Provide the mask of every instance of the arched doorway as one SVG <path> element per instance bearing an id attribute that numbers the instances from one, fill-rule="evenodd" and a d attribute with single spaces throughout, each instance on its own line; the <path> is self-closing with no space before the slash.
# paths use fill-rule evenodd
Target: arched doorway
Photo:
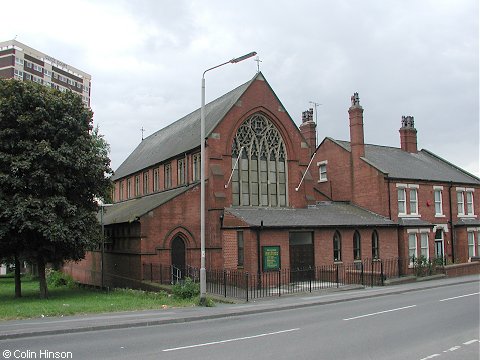
<path id="1" fill-rule="evenodd" d="M 181 274 L 181 278 L 183 278 L 185 274 L 186 268 L 186 261 L 185 257 L 186 249 L 184 240 L 180 236 L 176 236 L 172 241 L 171 252 L 171 262 L 174 267 L 180 270 Z"/>

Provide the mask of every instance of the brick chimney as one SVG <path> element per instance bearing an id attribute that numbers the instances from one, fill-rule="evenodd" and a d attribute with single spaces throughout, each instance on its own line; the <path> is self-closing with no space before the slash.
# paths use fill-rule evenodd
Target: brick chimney
<path id="1" fill-rule="evenodd" d="M 300 130 L 305 139 L 312 149 L 312 154 L 315 150 L 317 145 L 316 142 L 316 125 L 313 119 L 313 107 L 308 110 L 302 112 L 302 123 L 300 126 Z"/>
<path id="2" fill-rule="evenodd" d="M 365 156 L 364 134 L 363 123 L 363 109 L 359 102 L 359 96 L 357 92 L 351 97 L 351 105 L 348 111 L 349 115 L 350 125 L 350 137 L 352 158 L 357 159 Z"/>
<path id="3" fill-rule="evenodd" d="M 400 135 L 401 149 L 407 152 L 412 153 L 417 153 L 417 131 L 414 126 L 414 116 L 402 116 L 402 126 L 399 131 Z"/>

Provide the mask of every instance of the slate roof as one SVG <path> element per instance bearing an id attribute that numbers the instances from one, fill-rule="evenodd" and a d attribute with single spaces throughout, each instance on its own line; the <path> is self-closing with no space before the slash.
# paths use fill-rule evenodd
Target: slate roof
<path id="1" fill-rule="evenodd" d="M 453 224 L 456 226 L 472 226 L 476 227 L 480 226 L 480 219 L 474 218 L 459 218 L 457 222 L 457 223 Z"/>
<path id="2" fill-rule="evenodd" d="M 123 177 L 159 163 L 179 154 L 189 151 L 200 146 L 200 108 L 187 115 L 166 127 L 158 131 L 144 139 L 119 167 L 112 178 L 113 181 Z M 205 105 L 205 133 L 207 137 L 235 104 L 253 81 L 259 78 L 263 79 L 263 75 L 259 72 L 252 79 L 213 101 Z"/>
<path id="3" fill-rule="evenodd" d="M 289 208 L 242 207 L 225 208 L 225 211 L 242 220 L 250 226 L 260 226 L 262 221 L 264 227 L 274 228 L 317 227 L 329 227 L 376 226 L 380 227 L 395 226 L 398 224 L 387 218 L 346 202 L 320 202 L 315 206 L 297 209 Z"/>
<path id="4" fill-rule="evenodd" d="M 103 224 L 107 225 L 119 223 L 132 222 L 163 204 L 185 192 L 197 185 L 196 183 L 188 186 L 184 186 L 161 192 L 113 204 L 112 206 L 106 207 L 104 209 Z M 101 221 L 99 212 L 97 216 L 99 222 Z"/>
<path id="5" fill-rule="evenodd" d="M 469 184 L 480 185 L 480 179 L 427 150 L 423 149 L 416 153 L 410 153 L 398 148 L 384 146 L 365 144 L 365 160 L 380 171 L 392 178 L 446 182 L 451 182 L 463 184 Z M 350 152 L 351 150 L 350 142 L 337 140 L 328 138 L 346 150 Z"/>
<path id="6" fill-rule="evenodd" d="M 399 218 L 398 222 L 400 226 L 409 227 L 432 227 L 435 226 L 431 223 L 426 221 L 419 218 L 410 218 L 406 217 L 408 218 Z"/>

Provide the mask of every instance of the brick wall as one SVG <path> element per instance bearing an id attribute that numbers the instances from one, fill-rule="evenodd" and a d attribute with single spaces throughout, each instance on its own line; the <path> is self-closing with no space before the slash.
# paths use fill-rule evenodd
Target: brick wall
<path id="1" fill-rule="evenodd" d="M 330 199 L 337 201 L 348 201 L 352 199 L 352 197 L 350 153 L 331 140 L 326 138 L 320 146 L 313 161 L 312 169 L 314 186 L 324 194 L 330 197 Z M 319 170 L 317 162 L 327 161 L 327 182 L 319 182 Z M 317 200 L 321 200 L 320 195 L 316 193 Z"/>
<path id="2" fill-rule="evenodd" d="M 476 261 L 476 262 L 465 263 L 461 264 L 457 264 L 449 265 L 445 266 L 445 274 L 449 277 L 455 277 L 460 276 L 480 274 L 480 261 Z"/>

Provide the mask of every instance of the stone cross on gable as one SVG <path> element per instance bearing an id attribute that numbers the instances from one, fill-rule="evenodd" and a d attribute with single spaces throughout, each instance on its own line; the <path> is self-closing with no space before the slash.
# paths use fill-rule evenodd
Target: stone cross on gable
<path id="1" fill-rule="evenodd" d="M 255 60 L 253 60 L 257 62 L 257 74 L 260 70 L 259 71 L 260 62 L 262 62 L 262 60 L 260 60 L 259 56 L 256 56 Z"/>

